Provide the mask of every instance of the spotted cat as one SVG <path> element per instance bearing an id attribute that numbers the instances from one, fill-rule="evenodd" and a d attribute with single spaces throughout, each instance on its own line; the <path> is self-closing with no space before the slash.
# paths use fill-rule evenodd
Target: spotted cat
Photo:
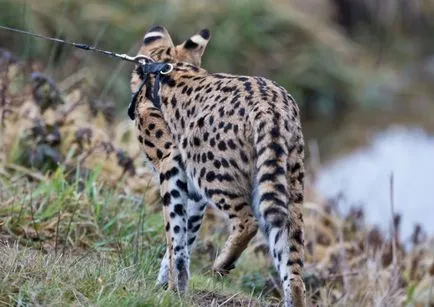
<path id="1" fill-rule="evenodd" d="M 211 204 L 227 214 L 231 227 L 231 233 L 213 266 L 213 270 L 223 275 L 233 268 L 236 261 L 260 228 L 269 241 L 269 249 L 283 286 L 285 306 L 305 306 L 305 287 L 302 279 L 304 254 L 304 242 L 302 208 L 304 193 L 304 143 L 298 106 L 285 89 L 274 82 L 261 77 L 243 76 L 219 73 L 209 73 L 201 67 L 201 58 L 210 38 L 209 29 L 202 30 L 175 47 L 167 30 L 161 26 L 153 26 L 146 33 L 139 53 L 159 63 L 167 63 L 171 65 L 162 75 L 147 74 L 139 64 L 134 70 L 131 81 L 132 92 L 136 94 L 136 102 L 133 109 L 139 140 L 150 163 L 159 174 L 167 243 L 167 251 L 162 261 L 158 279 L 159 284 L 169 284 L 170 288 L 183 292 L 187 289 L 191 248 L 196 239 L 206 207 Z"/>

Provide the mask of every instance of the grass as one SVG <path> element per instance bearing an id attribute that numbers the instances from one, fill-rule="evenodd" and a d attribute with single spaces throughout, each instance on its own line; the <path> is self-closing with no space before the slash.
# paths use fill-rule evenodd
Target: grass
<path id="1" fill-rule="evenodd" d="M 260 301 L 242 292 L 235 293 L 227 286 L 211 278 L 196 275 L 192 278 L 189 294 L 182 298 L 155 286 L 157 258 L 153 250 L 147 251 L 139 262 L 126 264 L 124 259 L 95 252 L 89 254 L 85 257 L 79 256 L 61 256 L 47 255 L 42 252 L 15 246 L 0 246 L 2 280 L 0 282 L 0 302 L 1 306 L 32 305 L 55 306 L 75 305 L 112 306 L 210 306 L 222 305 L 227 301 L 237 304 L 251 302 L 252 307 Z"/>
<path id="2" fill-rule="evenodd" d="M 222 302 L 226 300 L 260 302 L 260 300 L 244 289 L 242 283 L 237 283 L 237 274 L 231 279 L 237 286 L 238 292 L 233 291 L 234 284 L 227 280 L 218 280 L 212 277 L 206 265 L 202 266 L 206 259 L 196 259 L 193 270 L 199 270 L 203 274 L 193 275 L 191 282 L 191 293 L 185 298 L 176 297 L 167 291 L 154 287 L 161 257 L 164 253 L 164 234 L 161 213 L 151 213 L 142 202 L 138 202 L 115 190 L 106 190 L 98 184 L 96 175 L 89 177 L 81 188 L 78 180 L 71 182 L 66 181 L 64 171 L 60 168 L 45 182 L 33 183 L 15 178 L 8 181 L 2 180 L 2 197 L 0 201 L 0 304 L 8 306 L 19 305 L 87 305 L 110 306 L 118 304 L 128 306 L 132 305 L 149 306 L 186 306 L 207 306 L 206 302 Z M 10 186 L 12 181 L 19 194 Z"/>
<path id="3" fill-rule="evenodd" d="M 164 237 L 157 236 L 163 229 L 157 226 L 160 220 L 155 213 L 149 214 L 145 212 L 143 201 L 131 198 L 115 190 L 104 189 L 96 180 L 97 176 L 90 174 L 83 184 L 79 179 L 69 183 L 62 168 L 58 168 L 50 179 L 37 185 L 29 183 L 4 182 L 2 201 L 8 205 L 0 208 L 3 229 L 12 235 L 23 235 L 32 242 L 51 242 L 55 251 L 71 247 L 88 248 L 96 246 L 108 249 L 132 240 L 139 233 L 149 239 L 162 240 Z M 148 243 L 155 245 L 153 240 Z M 144 222 L 139 226 L 138 222 Z"/>
<path id="4" fill-rule="evenodd" d="M 97 171 L 89 174 L 84 183 L 79 175 L 73 180 L 67 179 L 64 168 L 60 167 L 40 183 L 17 171 L 10 177 L 1 176 L 0 224 L 0 305 L 34 305 L 55 306 L 59 305 L 134 306 L 219 306 L 228 304 L 233 306 L 278 304 L 280 291 L 268 254 L 261 249 L 261 237 L 257 238 L 241 258 L 235 270 L 224 279 L 213 276 L 209 268 L 225 236 L 223 221 L 217 216 L 209 215 L 201 233 L 201 239 L 193 254 L 192 273 L 189 294 L 184 298 L 154 286 L 160 260 L 164 252 L 164 234 L 161 213 L 141 200 L 129 197 L 120 190 L 105 187 L 101 182 Z M 355 215 L 342 219 L 313 203 L 306 203 L 305 209 L 307 238 L 307 263 L 305 280 L 308 287 L 309 301 L 324 306 L 330 305 L 343 306 L 358 304 L 365 306 L 397 306 L 401 305 L 416 306 L 420 300 L 428 302 L 434 298 L 431 294 L 434 280 L 434 247 L 428 242 L 415 246 L 409 253 L 402 250 L 398 253 L 399 268 L 392 264 L 391 245 L 387 238 L 359 226 L 361 219 Z M 343 237 L 339 238 L 340 227 L 344 227 Z"/>
<path id="5" fill-rule="evenodd" d="M 176 298 L 162 292 L 158 293 L 154 286 L 154 281 L 150 279 L 154 275 L 156 257 L 148 250 L 145 260 L 137 264 L 125 265 L 125 259 L 120 259 L 114 256 L 110 257 L 96 253 L 91 253 L 86 256 L 63 256 L 47 255 L 42 252 L 16 246 L 2 246 L 1 251 L 2 277 L 0 295 L 2 305 L 40 305 L 49 306 L 66 305 L 74 303 L 80 305 L 98 305 L 103 306 L 119 304 L 128 305 L 139 302 L 143 304 L 170 306 Z"/>
<path id="6" fill-rule="evenodd" d="M 0 295 L 0 303 L 5 306 L 24 305 L 32 305 L 55 306 L 64 305 L 129 306 L 206 306 L 196 299 L 209 300 L 213 293 L 221 293 L 219 297 L 211 298 L 216 300 L 228 297 L 224 292 L 229 292 L 226 286 L 210 279 L 196 276 L 192 277 L 190 293 L 185 297 L 181 298 L 155 286 L 156 270 L 158 261 L 155 250 L 147 250 L 136 264 L 127 258 L 128 253 L 110 256 L 105 253 L 94 252 L 83 256 L 59 256 L 43 254 L 42 252 L 16 246 L 4 246 L 0 248 L 2 275 Z M 239 293 L 240 297 L 246 300 L 247 295 Z"/>

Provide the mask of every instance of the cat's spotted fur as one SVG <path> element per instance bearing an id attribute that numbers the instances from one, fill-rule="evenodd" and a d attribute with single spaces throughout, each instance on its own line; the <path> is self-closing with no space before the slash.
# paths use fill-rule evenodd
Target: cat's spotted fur
<path id="1" fill-rule="evenodd" d="M 222 251 L 216 260 L 213 267 L 216 272 L 225 273 L 230 270 L 259 227 L 268 239 L 270 252 L 280 276 L 285 296 L 285 306 L 305 306 L 305 290 L 302 278 L 304 253 L 303 248 L 303 223 L 302 212 L 304 176 L 304 145 L 298 106 L 285 89 L 274 82 L 261 77 L 241 76 L 226 74 L 211 74 L 200 67 L 201 57 L 210 37 L 209 30 L 203 30 L 175 48 L 166 28 L 154 25 L 146 34 L 139 53 L 151 57 L 154 61 L 174 64 L 174 69 L 170 74 L 162 76 L 160 90 L 161 109 L 154 106 L 151 95 L 154 76 L 149 76 L 151 82 L 140 91 L 135 112 L 139 140 L 143 145 L 144 152 L 160 176 L 161 192 L 166 229 L 167 251 L 162 263 L 158 280 L 182 292 L 186 290 L 188 280 L 191 247 L 196 239 L 207 204 L 212 203 L 228 215 L 231 225 L 231 233 Z M 137 66 L 131 80 L 132 91 L 136 91 L 144 78 Z"/>

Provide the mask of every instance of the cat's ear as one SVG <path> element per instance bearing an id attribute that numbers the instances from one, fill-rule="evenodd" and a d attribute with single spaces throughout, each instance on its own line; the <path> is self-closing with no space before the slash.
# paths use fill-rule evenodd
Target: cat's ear
<path id="1" fill-rule="evenodd" d="M 165 27 L 158 25 L 154 25 L 148 29 L 144 36 L 143 41 L 142 49 L 149 49 L 159 47 L 174 47 L 174 45 L 171 38 L 169 33 Z"/>
<path id="2" fill-rule="evenodd" d="M 194 65 L 199 66 L 201 65 L 201 59 L 207 45 L 211 37 L 211 32 L 207 29 L 203 29 L 198 32 L 176 47 L 178 55 L 180 58 Z"/>

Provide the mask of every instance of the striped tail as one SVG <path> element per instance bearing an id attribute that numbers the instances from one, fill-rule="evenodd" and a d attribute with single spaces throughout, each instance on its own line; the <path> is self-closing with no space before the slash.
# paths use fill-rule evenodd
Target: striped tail
<path id="1" fill-rule="evenodd" d="M 264 116 L 260 116 L 260 121 L 254 137 L 257 158 L 254 199 L 254 206 L 259 219 L 262 230 L 267 237 L 272 258 L 281 280 L 285 296 L 285 306 L 305 306 L 305 293 L 302 279 L 303 263 L 303 221 L 301 211 L 301 207 L 303 200 L 303 179 L 304 174 L 303 159 L 303 140 L 297 128 L 291 131 L 284 124 L 281 114 L 276 112 L 271 116 L 271 112 Z"/>

